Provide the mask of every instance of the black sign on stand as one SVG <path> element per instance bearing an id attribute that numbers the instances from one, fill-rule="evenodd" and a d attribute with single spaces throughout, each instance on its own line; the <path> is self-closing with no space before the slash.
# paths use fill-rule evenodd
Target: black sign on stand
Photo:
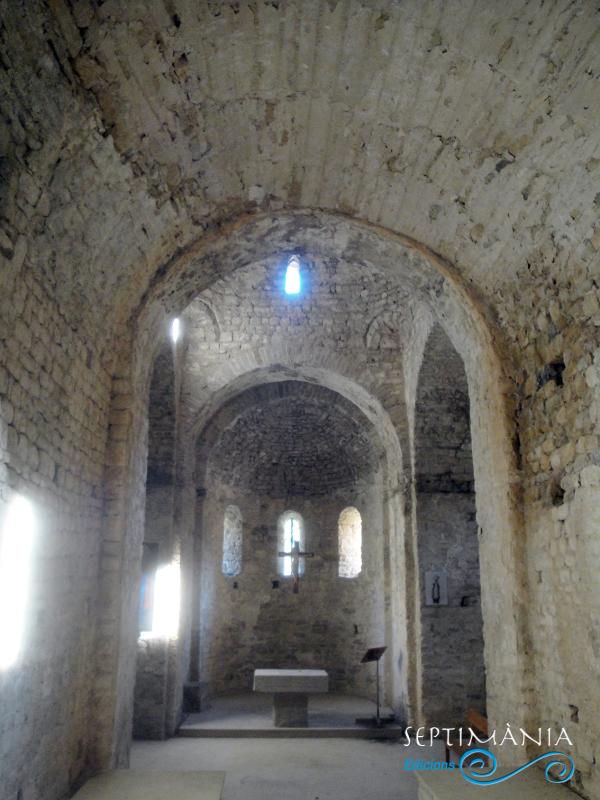
<path id="1" fill-rule="evenodd" d="M 380 710 L 380 661 L 387 648 L 385 645 L 380 647 L 374 647 L 367 650 L 360 663 L 367 663 L 376 662 L 376 681 L 377 685 L 376 712 L 376 717 L 358 718 L 355 720 L 359 724 L 373 726 L 379 728 L 386 724 L 394 723 L 395 718 L 393 714 L 387 717 L 381 717 Z"/>
<path id="2" fill-rule="evenodd" d="M 362 659 L 360 663 L 378 662 L 381 658 L 387 649 L 386 645 L 381 647 L 369 648 L 366 652 Z"/>

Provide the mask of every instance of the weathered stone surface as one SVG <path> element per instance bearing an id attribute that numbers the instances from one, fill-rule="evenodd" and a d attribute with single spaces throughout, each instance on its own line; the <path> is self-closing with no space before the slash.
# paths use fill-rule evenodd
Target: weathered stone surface
<path id="1" fill-rule="evenodd" d="M 468 385 L 462 362 L 443 331 L 437 326 L 428 337 L 419 374 L 415 407 L 416 522 L 420 570 L 421 622 L 422 711 L 429 725 L 464 725 L 466 709 L 473 708 L 484 711 L 486 706 L 479 554 L 470 427 Z M 428 569 L 445 569 L 448 576 L 448 606 L 435 607 L 425 603 L 425 574 Z"/>
<path id="2" fill-rule="evenodd" d="M 208 355 L 183 400 L 181 442 L 194 418 L 201 427 L 256 369 L 267 379 L 317 380 L 353 399 L 386 440 L 381 407 L 404 450 L 387 495 L 386 518 L 400 521 L 386 541 L 394 587 L 387 618 L 416 621 L 419 567 L 412 527 L 414 400 L 419 369 L 402 355 L 415 352 L 427 312 L 441 323 L 464 362 L 469 390 L 487 676 L 487 703 L 494 722 L 521 721 L 571 730 L 578 770 L 576 789 L 600 798 L 597 574 L 599 429 L 598 368 L 600 361 L 598 178 L 600 167 L 598 14 L 591 2 L 483 2 L 476 15 L 467 2 L 209 3 L 9 2 L 0 8 L 0 498 L 4 505 L 15 489 L 31 496 L 42 519 L 27 647 L 20 670 L 2 675 L 2 791 L 10 798 L 54 800 L 66 794 L 89 768 L 126 762 L 134 697 L 136 591 L 144 526 L 148 394 L 153 356 L 166 332 L 165 314 L 179 313 L 205 290 L 215 289 L 202 314 L 190 306 L 206 336 L 193 346 Z M 298 243 L 325 269 L 348 263 L 371 285 L 333 286 L 312 320 L 302 313 L 290 318 L 305 335 L 292 336 L 261 296 L 257 315 L 237 316 L 236 294 L 222 284 L 257 261 L 266 269 Z M 359 326 L 355 298 L 375 284 L 398 298 L 409 324 L 382 370 L 395 329 L 387 310 L 368 298 L 374 317 Z M 399 697 L 418 684 L 417 643 L 407 627 L 387 629 L 400 665 L 389 692 Z M 165 459 L 152 444 L 158 479 L 175 487 L 169 500 L 149 497 L 149 510 L 193 493 L 188 455 L 161 473 Z M 165 556 L 181 545 L 187 560 L 193 539 L 193 504 L 187 497 L 166 537 Z"/>
<path id="3" fill-rule="evenodd" d="M 359 662 L 367 647 L 381 643 L 384 638 L 385 596 L 383 575 L 387 568 L 383 556 L 382 476 L 371 476 L 368 481 L 354 482 L 325 496 L 296 495 L 290 498 L 272 498 L 267 495 L 241 494 L 224 483 L 206 483 L 206 496 L 199 507 L 197 534 L 201 541 L 199 578 L 202 594 L 200 599 L 199 642 L 200 674 L 209 682 L 211 693 L 251 689 L 254 670 L 261 667 L 311 668 L 317 665 L 328 670 L 333 688 L 372 696 L 374 689 L 374 672 Z M 306 548 L 315 554 L 306 563 L 298 594 L 293 594 L 291 578 L 280 575 L 280 560 L 276 555 L 282 547 L 281 516 L 291 508 L 302 516 Z M 341 511 L 352 503 L 361 511 L 364 529 L 361 574 L 351 581 L 338 576 L 338 521 Z M 222 574 L 224 508 L 232 501 L 239 508 L 243 522 L 242 561 L 240 574 L 230 577 Z"/>

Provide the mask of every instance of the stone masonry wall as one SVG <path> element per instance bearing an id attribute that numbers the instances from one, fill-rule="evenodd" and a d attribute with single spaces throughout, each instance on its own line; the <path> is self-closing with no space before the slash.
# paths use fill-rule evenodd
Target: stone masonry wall
<path id="1" fill-rule="evenodd" d="M 191 426 L 212 401 L 211 392 L 218 393 L 249 369 L 254 359 L 272 348 L 292 354 L 296 363 L 317 363 L 342 376 L 349 372 L 389 411 L 397 428 L 396 437 L 401 437 L 406 426 L 402 401 L 402 327 L 404 296 L 381 274 L 362 271 L 344 259 L 303 259 L 303 296 L 287 300 L 282 294 L 283 263 L 252 263 L 218 282 L 189 306 L 182 318 L 185 354 L 182 409 Z M 275 495 L 286 496 L 281 483 L 282 469 L 303 483 L 300 500 L 328 501 L 329 495 L 373 470 L 387 447 L 398 465 L 401 458 L 399 444 L 389 434 L 379 442 L 374 429 L 364 430 L 364 419 L 357 427 L 357 407 L 330 391 L 327 401 L 313 402 L 323 388 L 304 382 L 297 384 L 305 388 L 296 402 L 293 425 L 287 426 L 277 404 L 266 407 L 273 386 L 279 386 L 279 408 L 286 408 L 286 381 L 254 389 L 256 409 L 251 416 L 244 415 L 244 400 L 230 410 L 228 419 L 217 423 L 217 436 L 225 424 L 224 439 L 240 434 L 239 444 L 223 448 L 212 463 L 210 475 L 220 486 L 226 485 L 234 502 L 250 488 L 270 504 Z M 270 445 L 259 441 L 266 422 L 281 419 Z M 328 663 L 354 663 L 362 642 L 358 634 L 354 650 L 338 659 L 331 657 Z M 261 588 L 266 602 L 273 604 L 268 576 L 273 566 L 267 561 L 264 567 L 266 586 Z M 256 527 L 276 524 L 255 510 Z M 329 528 L 337 530 L 337 516 L 344 506 L 336 503 Z M 383 641 L 387 604 L 377 623 Z M 220 558 L 215 555 L 216 583 L 225 581 L 219 573 Z M 308 424 L 313 432 L 306 438 L 301 427 Z M 360 689 L 360 679 L 345 682 Z M 336 592 L 341 584 L 337 577 L 332 585 Z M 222 536 L 222 519 L 217 524 L 218 535 Z M 371 452 L 374 445 L 378 452 L 374 462 Z M 285 453 L 294 455 L 285 465 Z M 405 591 L 404 581 L 397 590 Z M 399 474 L 391 480 L 397 485 Z"/>
<path id="2" fill-rule="evenodd" d="M 359 662 L 367 647 L 384 643 L 384 599 L 381 488 L 378 484 L 360 485 L 319 498 L 297 497 L 285 500 L 239 494 L 226 487 L 211 487 L 205 501 L 202 522 L 202 558 L 200 588 L 201 630 L 201 673 L 212 695 L 237 690 L 251 690 L 254 668 L 281 667 L 325 668 L 329 673 L 331 690 L 373 696 L 374 671 Z M 288 509 L 302 514 L 305 526 L 305 545 L 316 557 L 307 559 L 298 594 L 292 594 L 292 580 L 278 575 L 278 519 Z M 363 570 L 356 579 L 338 578 L 337 522 L 340 512 L 349 505 L 356 505 L 363 517 Z M 224 508 L 231 502 L 238 504 L 243 516 L 243 567 L 240 575 L 226 578 L 221 571 Z"/>
<path id="3" fill-rule="evenodd" d="M 266 352 L 274 348 L 298 364 L 307 363 L 344 375 L 350 364 L 360 384 L 387 409 L 401 436 L 405 422 L 402 404 L 403 377 L 401 367 L 403 321 L 407 314 L 407 294 L 393 279 L 376 269 L 365 270 L 348 258 L 313 254 L 311 247 L 310 257 L 302 259 L 302 293 L 297 297 L 286 297 L 283 291 L 286 258 L 272 255 L 268 259 L 245 263 L 234 274 L 222 277 L 188 306 L 182 316 L 185 356 L 183 387 L 183 424 L 195 427 L 199 415 L 212 400 L 212 396 L 245 371 Z"/>
<path id="4" fill-rule="evenodd" d="M 527 550 L 530 612 L 531 664 L 535 674 L 536 711 L 540 726 L 567 730 L 572 740 L 577 769 L 575 779 L 577 790 L 587 797 L 600 798 L 599 758 L 600 727 L 595 709 L 600 708 L 600 599 L 597 576 L 600 569 L 600 519 L 597 512 L 600 505 L 600 285 L 598 270 L 573 263 L 573 274 L 549 284 L 545 267 L 546 259 L 556 258 L 563 245 L 554 241 L 532 261 L 529 276 L 511 302 L 520 322 L 518 341 L 524 355 L 520 384 L 520 443 L 522 450 L 527 531 Z M 588 248 L 598 247 L 588 240 Z"/>
<path id="5" fill-rule="evenodd" d="M 332 689 L 368 693 L 373 689 L 373 671 L 358 663 L 367 647 L 384 643 L 385 577 L 383 523 L 383 495 L 377 447 L 370 424 L 348 401 L 327 389 L 290 381 L 260 386 L 240 394 L 221 409 L 199 438 L 198 481 L 202 508 L 197 533 L 201 541 L 199 592 L 200 614 L 200 674 L 212 694 L 251 688 L 253 671 L 259 667 L 323 667 L 329 671 Z M 280 516 L 290 509 L 300 514 L 304 522 L 304 548 L 315 555 L 306 559 L 299 594 L 292 594 L 292 579 L 279 575 Z M 352 504 L 361 511 L 363 530 L 363 563 L 360 575 L 350 580 L 338 576 L 338 521 L 341 511 Z M 224 516 L 228 505 L 235 504 L 242 516 L 242 568 L 239 575 L 222 575 Z"/>
<path id="6" fill-rule="evenodd" d="M 111 554 L 100 551 L 105 519 L 105 470 L 115 346 L 105 349 L 106 340 L 112 338 L 116 296 L 125 283 L 108 276 L 124 253 L 113 225 L 110 236 L 92 227 L 111 211 L 124 210 L 131 171 L 122 165 L 94 110 L 70 77 L 62 38 L 43 3 L 7 3 L 0 10 L 0 267 L 0 526 L 9 501 L 16 491 L 32 500 L 37 526 L 32 556 L 26 627 L 21 657 L 15 666 L 0 673 L 1 799 L 52 800 L 69 795 L 89 771 L 97 730 L 105 721 L 98 712 L 99 573 Z M 94 302 L 90 284 L 110 289 L 107 304 Z M 103 260 L 110 249 L 112 266 Z"/>
<path id="7" fill-rule="evenodd" d="M 114 316 L 133 313 L 157 268 L 190 240 L 249 209 L 325 208 L 411 235 L 456 265 L 456 276 L 489 313 L 490 337 L 508 341 L 520 433 L 513 449 L 522 462 L 528 585 L 512 598 L 519 620 L 529 614 L 529 642 L 522 649 L 536 682 L 532 696 L 513 695 L 509 663 L 506 682 L 496 681 L 514 709 L 525 704 L 532 719 L 574 732 L 579 790 L 598 799 L 598 591 L 598 337 L 598 100 L 598 12 L 593 2 L 485 2 L 475 17 L 470 3 L 388 2 L 199 4 L 175 0 L 171 4 L 9 1 L 0 10 L 2 109 L 1 262 L 0 424 L 2 500 L 9 486 L 36 494 L 47 525 L 33 606 L 40 611 L 32 659 L 22 672 L 3 675 L 2 737 L 8 744 L 0 766 L 8 796 L 58 798 L 82 770 L 89 739 L 87 704 L 102 501 L 102 469 L 111 369 L 102 364 L 101 349 L 115 347 Z M 127 739 L 127 702 L 124 698 L 120 737 Z M 103 726 L 108 715 L 94 707 L 93 724 Z M 24 745 L 45 730 L 35 752 Z M 489 615 L 496 628 L 515 621 Z M 61 631 L 45 620 L 61 619 Z"/>
<path id="8" fill-rule="evenodd" d="M 437 325 L 431 332 L 425 348 L 417 388 L 415 415 L 415 465 L 418 554 L 420 574 L 421 618 L 422 711 L 427 724 L 438 726 L 464 725 L 466 711 L 471 708 L 485 713 L 485 672 L 483 658 L 483 637 L 480 595 L 479 555 L 471 451 L 468 387 L 462 362 L 441 328 Z M 448 582 L 448 606 L 426 605 L 426 572 L 431 569 L 446 569 Z"/>
<path id="9" fill-rule="evenodd" d="M 0 674 L 1 709 L 0 714 L 0 738 L 3 743 L 0 767 L 2 778 L 0 797 L 39 800 L 61 796 L 77 783 L 85 769 L 91 735 L 89 720 L 94 673 L 95 624 L 102 516 L 103 466 L 110 392 L 110 378 L 92 339 L 85 340 L 74 332 L 43 281 L 19 266 L 27 259 L 25 240 L 17 238 L 9 259 L 0 261 L 0 519 L 15 491 L 27 496 L 33 504 L 37 527 L 33 548 L 25 637 L 19 663 Z"/>

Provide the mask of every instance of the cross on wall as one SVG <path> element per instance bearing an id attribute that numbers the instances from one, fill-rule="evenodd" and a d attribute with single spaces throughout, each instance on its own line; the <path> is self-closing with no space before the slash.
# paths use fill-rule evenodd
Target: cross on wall
<path id="1" fill-rule="evenodd" d="M 314 553 L 302 551 L 300 549 L 300 544 L 298 541 L 294 541 L 290 552 L 281 551 L 277 554 L 281 557 L 291 557 L 291 575 L 293 579 L 293 593 L 297 594 L 299 591 L 300 567 L 300 559 L 314 557 Z"/>

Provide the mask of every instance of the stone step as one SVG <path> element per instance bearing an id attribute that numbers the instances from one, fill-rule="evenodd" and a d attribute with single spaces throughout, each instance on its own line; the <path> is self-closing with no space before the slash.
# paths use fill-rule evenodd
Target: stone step
<path id="1" fill-rule="evenodd" d="M 251 739 L 262 738 L 342 738 L 365 739 L 399 739 L 404 736 L 404 728 L 392 727 L 377 728 L 373 727 L 353 728 L 334 727 L 278 728 L 241 728 L 205 727 L 181 726 L 177 733 L 177 737 L 188 738 L 247 738 Z"/>
<path id="2" fill-rule="evenodd" d="M 577 795 L 564 785 L 547 783 L 543 771 L 532 766 L 529 772 L 524 772 L 502 783 L 486 786 L 475 786 L 466 781 L 457 769 L 450 772 L 415 772 L 418 782 L 418 800 L 488 800 L 577 800 Z"/>
<path id="3" fill-rule="evenodd" d="M 179 800 L 220 800 L 222 795 L 225 772 L 202 772 L 180 771 L 175 772 L 131 770 L 116 770 L 91 778 L 75 795 L 73 800 L 165 800 L 165 798 L 175 798 Z"/>

